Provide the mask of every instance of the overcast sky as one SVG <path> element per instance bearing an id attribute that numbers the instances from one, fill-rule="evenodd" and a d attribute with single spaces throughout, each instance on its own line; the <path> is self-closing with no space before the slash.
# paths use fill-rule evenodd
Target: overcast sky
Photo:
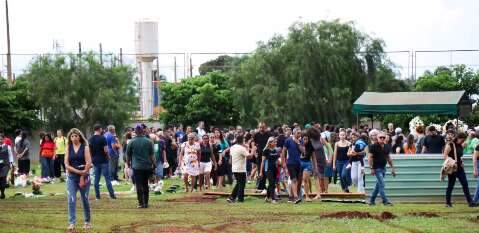
<path id="1" fill-rule="evenodd" d="M 266 40 L 276 33 L 284 34 L 295 20 L 314 21 L 339 18 L 344 21 L 353 20 L 361 30 L 384 40 L 388 51 L 403 50 L 479 49 L 479 1 L 467 0 L 444 1 L 440 0 L 403 0 L 399 1 L 385 0 L 340 1 L 300 0 L 283 1 L 243 0 L 239 1 L 173 0 L 156 1 L 147 0 L 9 0 L 12 53 L 37 53 L 52 52 L 53 39 L 59 40 L 63 46 L 63 51 L 77 51 L 77 42 L 81 41 L 84 49 L 98 49 L 98 43 L 102 43 L 105 51 L 118 52 L 120 47 L 127 53 L 134 53 L 134 22 L 145 18 L 159 20 L 159 52 L 249 52 L 255 49 L 257 41 Z M 479 64 L 479 52 L 473 53 L 450 53 L 418 55 L 418 69 L 439 64 L 462 63 L 473 65 Z M 0 49 L 2 54 L 6 52 L 5 7 L 2 0 L 0 8 Z M 403 67 L 404 74 L 408 61 L 408 53 L 391 55 L 391 59 Z M 14 60 L 14 68 L 17 72 L 25 67 L 27 59 L 16 56 Z M 4 73 L 5 57 L 2 56 L 2 73 Z"/>

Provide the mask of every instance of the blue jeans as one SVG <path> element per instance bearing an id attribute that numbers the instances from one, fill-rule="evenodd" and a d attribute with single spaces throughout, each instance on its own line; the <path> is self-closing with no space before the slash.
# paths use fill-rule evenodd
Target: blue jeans
<path id="1" fill-rule="evenodd" d="M 475 194 L 473 200 L 474 203 L 478 203 L 479 201 L 479 179 L 478 177 L 477 184 Z M 479 164 L 478 162 L 477 168 L 479 169 Z"/>
<path id="2" fill-rule="evenodd" d="M 118 176 L 119 164 L 119 157 L 116 155 L 110 157 L 109 164 L 110 176 L 111 180 L 119 180 Z"/>
<path id="3" fill-rule="evenodd" d="M 374 168 L 376 178 L 377 180 L 375 188 L 371 195 L 370 202 L 372 204 L 376 203 L 375 202 L 375 200 L 379 192 L 384 204 L 389 203 L 389 201 L 387 198 L 384 189 L 385 191 L 385 179 L 386 169 L 384 168 L 376 168 L 375 170 Z"/>
<path id="4" fill-rule="evenodd" d="M 48 158 L 40 156 L 41 170 L 41 177 L 44 178 L 48 177 L 53 178 L 54 176 L 54 161 L 52 158 Z"/>
<path id="5" fill-rule="evenodd" d="M 471 204 L 473 201 L 470 194 L 466 175 L 463 167 L 459 166 L 456 172 L 453 173 L 448 175 L 448 185 L 446 191 L 446 204 L 451 204 L 451 200 L 452 192 L 453 191 L 456 179 L 457 178 L 461 184 L 463 189 L 464 195 L 465 196 L 468 203 Z"/>
<path id="6" fill-rule="evenodd" d="M 100 164 L 93 164 L 95 178 L 94 179 L 94 185 L 95 195 L 97 199 L 100 199 L 100 192 L 99 183 L 102 175 L 104 176 L 107 189 L 111 198 L 115 198 L 114 190 L 111 183 L 109 168 L 109 164 L 107 163 L 104 163 Z"/>
<path id="7" fill-rule="evenodd" d="M 90 186 L 90 180 L 87 184 L 83 189 L 79 187 L 80 176 L 76 174 L 69 173 L 67 177 L 67 183 L 66 181 L 67 186 L 68 208 L 68 218 L 69 224 L 76 224 L 76 199 L 77 201 L 76 195 L 79 190 L 80 192 L 80 197 L 82 201 L 84 212 L 84 219 L 85 223 L 90 223 L 90 207 L 88 198 Z"/>
<path id="8" fill-rule="evenodd" d="M 336 169 L 340 178 L 341 187 L 343 191 L 347 190 L 348 188 L 351 184 L 351 178 L 350 169 L 346 169 L 346 167 L 348 164 L 348 160 L 336 160 Z"/>

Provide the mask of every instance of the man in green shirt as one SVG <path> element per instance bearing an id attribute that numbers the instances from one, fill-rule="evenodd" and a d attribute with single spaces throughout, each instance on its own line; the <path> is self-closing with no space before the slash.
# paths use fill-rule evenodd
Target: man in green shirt
<path id="1" fill-rule="evenodd" d="M 133 170 L 134 175 L 138 201 L 139 203 L 138 208 L 148 208 L 148 203 L 149 193 L 148 180 L 156 166 L 155 156 L 154 155 L 153 144 L 151 140 L 144 134 L 144 129 L 141 125 L 137 125 L 135 129 L 136 137 L 131 140 L 127 147 L 127 163 Z"/>

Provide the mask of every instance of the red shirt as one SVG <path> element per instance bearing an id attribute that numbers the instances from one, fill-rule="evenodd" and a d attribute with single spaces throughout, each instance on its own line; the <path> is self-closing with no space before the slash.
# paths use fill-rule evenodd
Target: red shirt
<path id="1" fill-rule="evenodd" d="M 52 141 L 43 141 L 41 145 L 40 146 L 41 151 L 40 153 L 42 157 L 51 158 L 54 156 L 55 148 L 55 143 Z"/>
<path id="2" fill-rule="evenodd" d="M 9 145 L 11 147 L 13 147 L 11 139 L 7 137 L 5 137 L 4 140 L 4 144 Z"/>

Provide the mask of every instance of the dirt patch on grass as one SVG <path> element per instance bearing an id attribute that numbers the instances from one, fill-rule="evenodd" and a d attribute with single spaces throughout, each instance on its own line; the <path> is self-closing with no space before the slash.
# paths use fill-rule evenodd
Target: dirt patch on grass
<path id="1" fill-rule="evenodd" d="M 236 221 L 222 224 L 212 227 L 205 225 L 199 225 L 185 226 L 188 224 L 184 222 L 182 224 L 180 221 L 180 225 L 184 224 L 184 226 L 178 226 L 179 223 L 174 221 L 158 221 L 154 222 L 143 221 L 137 222 L 126 225 L 116 225 L 111 228 L 111 232 L 118 233 L 129 232 L 127 233 L 136 232 L 166 233 L 187 233 L 191 232 L 212 233 L 235 232 L 252 232 L 254 233 L 258 231 L 253 227 L 249 225 L 253 223 L 251 223 L 240 221 Z M 177 224 L 175 226 L 169 224 Z"/>
<path id="2" fill-rule="evenodd" d="M 201 227 L 194 226 L 192 227 L 187 227 L 169 226 L 165 226 L 163 227 L 159 227 L 150 231 L 152 233 L 180 233 L 199 232 L 211 232 L 204 229 Z"/>
<path id="3" fill-rule="evenodd" d="M 174 202 L 191 203 L 208 203 L 215 202 L 217 198 L 218 197 L 212 196 L 199 195 L 196 195 L 192 196 L 186 196 L 186 197 L 170 199 L 166 200 L 166 202 Z"/>
<path id="4" fill-rule="evenodd" d="M 411 212 L 406 214 L 410 216 L 421 217 L 432 218 L 436 217 L 440 217 L 437 213 L 431 212 Z"/>
<path id="5" fill-rule="evenodd" d="M 389 212 L 382 212 L 381 214 L 377 215 L 373 215 L 368 212 L 352 211 L 339 211 L 341 212 L 336 212 L 324 214 L 321 215 L 322 218 L 326 218 L 347 219 L 375 219 L 380 221 L 391 220 L 389 219 L 394 219 L 396 216 Z"/>
<path id="6" fill-rule="evenodd" d="M 386 212 L 383 212 L 376 218 L 381 221 L 390 220 L 395 218 L 397 217 L 390 212 L 384 211 Z"/>

